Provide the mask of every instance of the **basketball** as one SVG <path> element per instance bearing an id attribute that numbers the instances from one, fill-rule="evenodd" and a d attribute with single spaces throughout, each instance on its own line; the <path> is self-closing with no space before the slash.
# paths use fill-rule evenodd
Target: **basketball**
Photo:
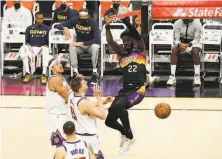
<path id="1" fill-rule="evenodd" d="M 166 119 L 171 113 L 171 106 L 170 108 L 169 104 L 165 103 L 160 103 L 156 105 L 155 110 L 155 114 L 158 118 L 162 119 Z"/>

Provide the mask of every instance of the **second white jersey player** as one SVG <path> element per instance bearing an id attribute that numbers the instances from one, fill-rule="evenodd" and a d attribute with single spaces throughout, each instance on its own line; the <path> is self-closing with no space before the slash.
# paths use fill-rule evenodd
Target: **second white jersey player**
<path id="1" fill-rule="evenodd" d="M 104 120 L 106 116 L 105 112 L 104 105 L 105 104 L 112 100 L 112 98 L 108 97 L 104 102 L 101 96 L 101 90 L 98 88 L 93 88 L 94 94 L 98 101 L 98 107 L 95 107 L 91 101 L 87 99 L 86 99 L 85 95 L 88 89 L 87 83 L 84 79 L 80 78 L 75 78 L 77 79 L 72 80 L 70 86 L 74 93 L 71 93 L 69 96 L 68 103 L 70 107 L 73 119 L 76 126 L 76 132 L 77 138 L 78 138 L 87 142 L 92 148 L 95 155 L 97 159 L 103 159 L 104 157 L 100 149 L 100 146 L 97 134 L 97 131 L 96 118 L 103 120 Z"/>

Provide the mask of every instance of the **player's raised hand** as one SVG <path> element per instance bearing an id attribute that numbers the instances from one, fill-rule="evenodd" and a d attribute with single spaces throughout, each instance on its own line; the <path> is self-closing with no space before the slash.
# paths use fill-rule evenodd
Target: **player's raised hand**
<path id="1" fill-rule="evenodd" d="M 86 78 L 81 74 L 77 74 L 76 77 L 77 78 Z"/>
<path id="2" fill-rule="evenodd" d="M 101 89 L 99 85 L 94 85 L 93 88 L 94 96 L 97 97 L 101 97 L 102 95 Z"/>
<path id="3" fill-rule="evenodd" d="M 105 98 L 103 102 L 103 104 L 107 104 L 113 101 L 113 97 L 111 96 L 109 96 Z"/>

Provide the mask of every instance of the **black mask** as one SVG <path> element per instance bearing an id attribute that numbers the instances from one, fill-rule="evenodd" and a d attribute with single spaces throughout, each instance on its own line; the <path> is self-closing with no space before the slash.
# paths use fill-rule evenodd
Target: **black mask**
<path id="1" fill-rule="evenodd" d="M 113 7 L 114 9 L 118 9 L 120 5 L 121 4 L 115 3 L 114 2 Z"/>
<path id="2" fill-rule="evenodd" d="M 15 3 L 14 6 L 17 11 L 21 6 L 21 3 Z"/>
<path id="3" fill-rule="evenodd" d="M 85 25 L 83 24 L 87 24 L 88 20 L 89 19 L 79 19 L 80 23 L 80 24 Z"/>
<path id="4" fill-rule="evenodd" d="M 65 11 L 67 7 L 67 5 L 63 3 L 63 4 L 60 5 L 60 9 L 63 11 Z"/>
<path id="5" fill-rule="evenodd" d="M 186 24 L 192 23 L 191 22 L 195 19 L 183 19 L 183 23 Z"/>

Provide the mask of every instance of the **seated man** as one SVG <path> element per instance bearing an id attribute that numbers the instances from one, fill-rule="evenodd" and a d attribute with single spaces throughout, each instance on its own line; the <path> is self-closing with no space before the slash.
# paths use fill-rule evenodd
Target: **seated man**
<path id="1" fill-rule="evenodd" d="M 5 12 L 2 23 L 10 23 L 10 25 L 3 25 L 3 27 L 18 28 L 24 28 L 24 29 L 31 25 L 32 25 L 32 15 L 31 11 L 21 5 L 21 0 L 15 0 L 13 1 L 14 5 L 13 7 L 7 9 Z"/>
<path id="2" fill-rule="evenodd" d="M 175 44 L 172 49 L 171 60 L 171 75 L 167 83 L 168 86 L 172 86 L 172 85 L 176 84 L 176 80 L 175 75 L 177 62 L 178 56 L 181 53 L 191 53 L 193 58 L 194 68 L 194 84 L 195 86 L 199 86 L 201 85 L 200 74 L 200 55 L 202 47 L 201 41 L 202 31 L 202 26 L 199 19 L 180 19 L 176 21 L 174 25 L 174 29 L 175 33 L 174 34 Z"/>
<path id="3" fill-rule="evenodd" d="M 105 12 L 105 16 L 104 18 L 106 23 L 109 19 L 110 24 L 111 23 L 121 23 L 121 20 L 119 20 L 115 18 L 111 19 L 110 16 L 115 15 L 124 14 L 128 12 L 129 12 L 127 7 L 126 7 L 122 5 L 120 5 L 120 0 L 113 0 L 112 3 L 112 5 L 113 7 L 109 9 L 109 10 Z M 129 17 L 125 18 L 129 21 L 130 21 L 130 18 Z"/>
<path id="4" fill-rule="evenodd" d="M 44 15 L 40 12 L 37 12 L 35 16 L 36 21 L 34 25 L 29 26 L 26 30 L 26 45 L 21 47 L 19 51 L 23 62 L 23 70 L 24 68 L 26 73 L 23 82 L 27 83 L 28 82 L 32 79 L 32 75 L 35 71 L 36 68 L 35 59 L 36 56 L 42 56 L 43 69 L 42 73 L 41 82 L 42 84 L 46 84 L 47 80 L 46 76 L 49 58 L 49 54 L 48 41 L 50 28 L 47 26 L 43 24 Z M 30 72 L 30 68 L 31 66 L 31 70 Z"/>
<path id="5" fill-rule="evenodd" d="M 73 67 L 74 71 L 74 75 L 79 73 L 78 72 L 78 61 L 77 54 L 81 54 L 85 52 L 91 53 L 92 57 L 92 67 L 93 65 L 92 82 L 93 84 L 98 82 L 98 78 L 97 67 L 99 53 L 100 45 L 100 38 L 101 38 L 99 29 L 98 24 L 95 20 L 88 17 L 88 11 L 85 9 L 81 9 L 79 12 L 79 17 L 74 19 L 72 19 L 66 22 L 60 23 L 62 24 L 55 26 L 59 29 L 64 30 L 65 35 L 67 40 L 68 39 L 69 39 L 71 35 L 69 29 L 67 28 L 75 28 L 76 34 L 77 34 L 75 42 L 71 43 L 69 48 L 70 54 L 71 66 Z"/>
<path id="6" fill-rule="evenodd" d="M 51 26 L 55 23 L 67 21 L 73 18 L 76 18 L 78 16 L 78 12 L 74 10 L 73 10 L 68 6 L 67 5 L 67 0 L 62 0 L 58 1 L 60 2 L 60 7 L 55 10 L 53 19 L 51 23 Z M 68 52 L 68 50 L 69 46 L 67 45 L 60 45 L 62 44 L 58 45 L 58 52 L 61 52 L 63 48 Z"/>
<path id="7" fill-rule="evenodd" d="M 78 12 L 74 10 L 73 10 L 68 6 L 67 5 L 67 0 L 60 0 L 60 7 L 55 10 L 54 12 L 54 16 L 52 21 L 51 24 L 52 26 L 55 23 L 66 21 L 71 20 L 69 19 L 76 18 L 78 16 Z"/>

